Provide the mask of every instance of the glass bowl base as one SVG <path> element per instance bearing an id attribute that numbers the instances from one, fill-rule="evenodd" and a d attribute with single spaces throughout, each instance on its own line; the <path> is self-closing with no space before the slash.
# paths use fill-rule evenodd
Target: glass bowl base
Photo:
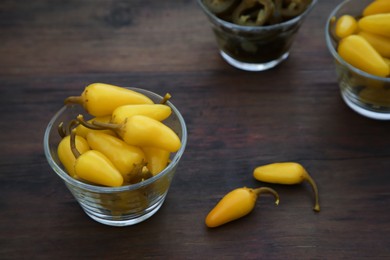
<path id="1" fill-rule="evenodd" d="M 272 68 L 276 66 L 289 57 L 289 52 L 284 53 L 282 56 L 275 60 L 269 62 L 256 64 L 258 63 L 248 63 L 236 60 L 223 51 L 221 50 L 220 49 L 220 53 L 224 60 L 228 63 L 234 67 L 242 70 L 255 72 L 258 71 L 264 71 Z"/>
<path id="2" fill-rule="evenodd" d="M 97 222 L 105 225 L 112 226 L 121 227 L 133 225 L 137 224 L 146 220 L 153 216 L 161 207 L 162 206 L 165 199 L 165 197 L 163 197 L 163 198 L 151 207 L 146 210 L 146 213 L 136 215 L 136 214 L 129 216 L 123 215 L 125 216 L 110 216 L 99 214 L 88 209 L 84 207 L 82 207 L 85 213 L 91 218 Z"/>
<path id="3" fill-rule="evenodd" d="M 349 99 L 347 94 L 343 92 L 341 92 L 341 95 L 344 101 L 347 105 L 349 107 L 353 110 L 359 114 L 368 118 L 379 120 L 390 120 L 390 113 L 380 112 L 373 111 L 365 109 L 358 105 L 353 102 Z"/>

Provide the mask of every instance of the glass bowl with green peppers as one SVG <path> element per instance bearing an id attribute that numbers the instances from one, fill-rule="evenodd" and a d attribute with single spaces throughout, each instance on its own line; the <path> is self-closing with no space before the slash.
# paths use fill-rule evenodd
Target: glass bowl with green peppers
<path id="1" fill-rule="evenodd" d="M 134 225 L 151 217 L 157 212 L 164 202 L 177 168 L 186 146 L 187 138 L 186 124 L 178 109 L 168 100 L 150 91 L 134 88 L 126 88 L 146 96 L 153 102 L 158 110 L 162 101 L 172 111 L 168 117 L 163 119 L 162 123 L 171 129 L 180 140 L 180 146 L 171 151 L 150 146 L 144 147 L 132 145 L 131 151 L 125 150 L 123 144 L 113 147 L 121 141 L 118 133 L 114 133 L 110 130 L 99 129 L 96 123 L 104 117 L 95 117 L 85 112 L 86 108 L 79 104 L 68 104 L 62 107 L 51 119 L 45 131 L 43 143 L 45 155 L 49 164 L 53 170 L 64 182 L 67 187 L 86 214 L 94 220 L 105 225 L 116 226 L 123 226 Z M 138 153 L 142 150 L 147 162 L 142 161 L 138 164 L 128 165 L 132 168 L 126 175 L 114 160 L 124 154 Z M 99 83 L 94 83 L 97 87 L 118 89 L 118 87 Z M 89 97 L 84 99 L 88 101 L 93 100 L 92 93 L 96 89 L 88 89 Z M 159 168 L 158 161 L 163 156 L 166 164 Z M 141 132 L 141 136 L 133 137 L 136 139 L 149 138 Z M 114 104 L 114 98 L 110 96 L 108 105 Z M 146 118 L 146 116 L 135 115 L 128 118 Z M 79 127 L 91 127 L 88 133 L 83 135 L 87 130 Z M 97 108 L 101 111 L 101 104 L 105 102 L 100 100 Z M 123 93 L 119 92 L 118 100 L 122 99 Z M 72 129 L 72 123 L 76 124 L 83 121 Z M 149 167 L 148 163 L 154 163 L 154 167 Z M 108 95 L 100 90 L 102 96 Z M 122 174 L 131 179 L 122 178 Z M 168 147 L 171 144 L 162 144 Z M 145 128 L 140 130 L 145 133 Z M 126 144 L 128 150 L 130 145 Z M 74 161 L 70 161 L 71 156 Z M 84 143 L 80 142 L 82 138 Z M 154 139 L 153 135 L 150 140 Z"/>
<path id="2" fill-rule="evenodd" d="M 198 0 L 198 4 L 206 15 L 211 24 L 212 29 L 214 33 L 219 51 L 224 60 L 236 68 L 248 71 L 262 71 L 273 68 L 288 58 L 293 41 L 304 19 L 317 2 L 317 0 Z"/>

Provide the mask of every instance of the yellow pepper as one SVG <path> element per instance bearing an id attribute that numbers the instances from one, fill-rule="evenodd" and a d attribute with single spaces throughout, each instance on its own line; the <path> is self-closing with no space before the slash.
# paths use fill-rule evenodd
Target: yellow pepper
<path id="1" fill-rule="evenodd" d="M 103 207 L 108 210 L 110 210 L 112 215 L 120 217 L 122 214 L 137 213 L 141 212 L 148 207 L 149 203 L 147 195 L 147 192 L 143 192 L 142 190 L 130 190 L 132 191 L 127 191 L 119 193 L 102 193 L 98 194 L 98 196 L 102 206 Z"/>
<path id="2" fill-rule="evenodd" d="M 114 110 L 111 116 L 111 122 L 116 124 L 123 123 L 126 118 L 136 115 L 142 115 L 150 117 L 155 119 L 159 121 L 163 121 L 165 119 L 169 117 L 172 111 L 170 107 L 166 105 L 160 104 L 137 104 L 135 105 L 124 105 L 119 107 Z"/>
<path id="3" fill-rule="evenodd" d="M 170 156 L 170 152 L 165 150 L 153 147 L 143 147 L 142 150 L 144 151 L 147 163 L 147 167 L 153 175 L 155 175 L 159 173 L 166 168 L 169 162 Z"/>
<path id="4" fill-rule="evenodd" d="M 386 13 L 390 13 L 390 1 L 388 0 L 375 0 L 377 1 L 373 1 L 372 3 L 365 7 L 365 8 L 363 11 L 363 16 L 366 16 L 376 14 Z"/>
<path id="5" fill-rule="evenodd" d="M 383 58 L 385 62 L 389 67 L 390 69 L 390 58 Z"/>
<path id="6" fill-rule="evenodd" d="M 142 94 L 132 90 L 112 85 L 101 83 L 94 83 L 87 86 L 80 96 L 72 96 L 65 99 L 65 104 L 74 103 L 82 105 L 87 112 L 93 116 L 98 117 L 107 116 L 112 114 L 112 113 L 117 107 L 128 104 L 153 104 L 154 102 L 146 96 Z"/>
<path id="7" fill-rule="evenodd" d="M 123 123 L 119 124 L 112 124 L 97 122 L 93 122 L 94 125 L 104 128 L 113 130 L 127 143 L 131 145 L 142 147 L 154 147 L 166 150 L 170 152 L 175 152 L 179 150 L 181 146 L 181 142 L 178 136 L 172 129 L 165 125 L 161 122 L 149 117 L 140 115 L 136 115 L 128 118 Z"/>
<path id="8" fill-rule="evenodd" d="M 390 37 L 390 13 L 385 13 L 387 14 L 377 14 L 366 16 L 365 16 L 358 21 L 358 24 L 361 30 L 362 30 L 377 34 L 387 37 Z"/>
<path id="9" fill-rule="evenodd" d="M 380 88 L 373 88 L 370 87 L 362 89 L 359 93 L 359 96 L 363 101 L 371 104 L 377 106 L 382 106 L 387 107 L 390 103 L 390 89 Z"/>
<path id="10" fill-rule="evenodd" d="M 132 175 L 134 167 L 146 161 L 144 153 L 139 147 L 129 145 L 120 139 L 116 137 L 104 133 L 94 132 L 90 132 L 87 136 L 87 141 L 92 150 L 96 150 L 104 154 L 114 165 L 119 171 L 126 182 L 130 182 L 133 176 Z"/>
<path id="11" fill-rule="evenodd" d="M 343 15 L 337 20 L 335 28 L 335 34 L 340 38 L 344 38 L 355 33 L 358 29 L 358 25 L 357 21 L 353 16 L 349 15 Z"/>
<path id="12" fill-rule="evenodd" d="M 93 132 L 100 132 L 114 136 L 116 136 L 115 132 L 114 132 L 111 130 L 96 130 L 86 127 L 85 126 L 80 124 L 75 128 L 76 130 L 76 135 L 86 138 L 88 133 Z M 107 123 L 111 121 L 111 116 L 106 116 L 102 117 L 96 117 L 91 119 L 86 122 L 91 123 L 94 121 L 98 121 L 100 122 Z"/>
<path id="13" fill-rule="evenodd" d="M 383 57 L 390 58 L 390 37 L 387 37 L 376 34 L 370 33 L 365 31 L 361 31 L 357 34 L 359 35 L 365 39 L 369 43 L 370 43 L 373 48 Z"/>
<path id="14" fill-rule="evenodd" d="M 350 35 L 340 41 L 338 48 L 338 52 L 341 57 L 348 63 L 357 68 L 373 75 L 381 77 L 385 77 L 390 74 L 390 71 L 388 66 L 380 55 L 362 36 L 356 35 Z"/>
<path id="15" fill-rule="evenodd" d="M 60 142 L 57 148 L 57 151 L 58 157 L 60 161 L 69 175 L 74 178 L 77 178 L 74 167 L 76 160 L 76 159 L 71 149 L 70 135 L 66 135 Z M 84 138 L 80 136 L 76 136 L 75 139 L 75 145 L 80 153 L 82 154 L 89 150 L 90 150 L 90 148 L 87 142 Z"/>
<path id="16" fill-rule="evenodd" d="M 75 130 L 73 129 L 70 136 L 71 140 L 70 142 L 72 151 L 76 159 L 74 166 L 75 174 L 82 179 L 83 179 L 92 183 L 112 187 L 120 187 L 123 183 L 123 178 L 121 174 L 115 167 L 111 161 L 102 153 L 98 151 L 94 150 L 89 150 L 82 154 L 78 150 L 75 144 Z"/>
<path id="17" fill-rule="evenodd" d="M 304 181 L 308 181 L 312 187 L 313 191 L 315 195 L 315 201 L 314 210 L 318 212 L 320 211 L 319 199 L 318 190 L 317 186 L 315 182 L 302 165 L 292 162 L 284 162 L 280 163 L 274 163 L 257 167 L 254 169 L 253 175 L 255 179 L 263 182 L 279 184 L 287 184 L 289 185 L 302 183 Z"/>
<path id="18" fill-rule="evenodd" d="M 225 195 L 218 203 L 208 214 L 205 220 L 206 225 L 211 228 L 217 227 L 240 218 L 248 214 L 254 209 L 256 201 L 260 194 L 265 193 L 271 193 L 276 199 L 275 203 L 278 204 L 279 202 L 279 196 L 277 192 L 270 188 L 264 187 L 254 189 L 243 187 L 234 190 Z"/>
<path id="19" fill-rule="evenodd" d="M 78 157 L 75 164 L 75 171 L 78 177 L 92 183 L 112 187 L 120 187 L 123 183 L 123 178 L 119 171 L 115 167 L 112 163 L 105 155 L 98 151 L 94 150 L 89 150 L 83 154 Z"/>

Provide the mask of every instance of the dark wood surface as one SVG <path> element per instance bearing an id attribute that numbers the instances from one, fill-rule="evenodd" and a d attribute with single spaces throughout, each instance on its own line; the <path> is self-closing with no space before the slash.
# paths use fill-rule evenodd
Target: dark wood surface
<path id="1" fill-rule="evenodd" d="M 244 72 L 230 66 L 219 56 L 208 21 L 194 0 L 143 0 L 125 1 L 115 0 L 55 1 L 43 0 L 27 1 L 1 0 L 0 5 L 0 73 L 1 146 L 0 167 L 0 259 L 134 259 L 145 258 L 202 259 L 224 258 L 229 259 L 378 259 L 390 257 L 390 122 L 367 119 L 355 113 L 344 104 L 340 96 L 332 59 L 325 45 L 324 28 L 327 15 L 340 1 L 320 0 L 308 17 L 295 40 L 289 59 L 277 68 L 261 73 Z M 50 168 L 43 153 L 43 134 L 49 120 L 61 106 L 65 97 L 79 94 L 85 86 L 95 81 L 143 88 L 162 94 L 169 92 L 173 95 L 172 101 L 181 111 L 186 121 L 189 134 L 188 144 L 163 207 L 150 219 L 137 225 L 123 228 L 110 227 L 95 222 L 84 213 L 60 179 Z M 244 218 L 213 230 L 205 228 L 204 218 L 219 199 L 229 191 L 242 186 L 254 187 L 267 186 L 275 188 L 282 198 L 277 208 L 269 196 L 261 197 L 252 213 Z M 322 210 L 317 214 L 312 211 L 313 197 L 309 185 L 284 186 L 259 183 L 252 178 L 252 171 L 256 166 L 278 161 L 295 161 L 304 165 L 318 183 Z"/>

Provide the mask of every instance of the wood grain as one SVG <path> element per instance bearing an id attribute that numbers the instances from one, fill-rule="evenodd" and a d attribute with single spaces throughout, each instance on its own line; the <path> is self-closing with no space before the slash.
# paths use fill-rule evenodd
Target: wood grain
<path id="1" fill-rule="evenodd" d="M 350 110 L 343 102 L 339 93 L 332 58 L 325 45 L 324 28 L 328 14 L 341 0 L 320 1 L 307 18 L 295 40 L 289 59 L 275 69 L 260 73 L 239 71 L 226 64 L 219 55 L 208 21 L 195 1 L 183 0 L 147 1 L 96 0 L 74 1 L 47 0 L 23 1 L 1 0 L 0 5 L 0 106 L 1 113 L 0 202 L 0 259 L 138 259 L 142 258 L 201 259 L 381 259 L 390 258 L 390 192 L 390 123 L 365 118 Z M 143 88 L 162 94 L 169 92 L 173 95 L 172 101 L 181 111 L 186 121 L 189 134 L 188 144 L 163 207 L 150 219 L 137 225 L 124 228 L 115 228 L 96 223 L 84 214 L 62 182 L 50 168 L 43 153 L 43 134 L 49 120 L 61 106 L 65 97 L 79 94 L 85 86 L 94 81 Z M 245 218 L 210 231 L 204 224 L 204 217 L 223 195 L 236 187 L 271 186 L 281 195 L 280 205 L 275 207 L 272 197 L 262 195 L 254 211 Z M 288 186 L 272 185 L 256 182 L 251 175 L 256 166 L 277 161 L 297 161 L 305 166 L 318 183 L 322 211 L 317 215 L 312 210 L 313 198 L 309 185 Z"/>

